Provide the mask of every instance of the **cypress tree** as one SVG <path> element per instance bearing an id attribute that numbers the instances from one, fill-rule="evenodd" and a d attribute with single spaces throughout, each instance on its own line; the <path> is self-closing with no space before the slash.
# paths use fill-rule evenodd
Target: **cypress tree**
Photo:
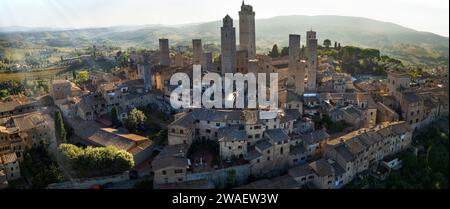
<path id="1" fill-rule="evenodd" d="M 57 139 L 62 143 L 66 143 L 67 141 L 66 136 L 67 138 L 67 133 L 65 129 L 64 122 L 61 114 L 60 111 L 56 110 L 55 113 L 54 119 L 55 125 L 55 134 Z"/>
<path id="2" fill-rule="evenodd" d="M 113 127 L 117 127 L 121 126 L 121 123 L 119 119 L 119 115 L 118 111 L 116 107 L 113 107 L 111 110 L 111 119 Z"/>

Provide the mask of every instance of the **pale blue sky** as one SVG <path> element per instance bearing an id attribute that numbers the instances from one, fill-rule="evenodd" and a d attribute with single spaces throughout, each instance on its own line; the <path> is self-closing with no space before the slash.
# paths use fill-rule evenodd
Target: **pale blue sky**
<path id="1" fill-rule="evenodd" d="M 0 26 L 58 27 L 71 28 L 124 25 L 162 24 L 171 25 L 219 20 L 226 14 L 230 14 L 233 18 L 237 18 L 241 0 L 0 0 Z M 431 32 L 449 37 L 449 0 L 308 0 L 246 0 L 246 3 L 253 4 L 257 19 L 283 15 L 334 15 L 357 16 L 395 23 L 418 30 Z"/>

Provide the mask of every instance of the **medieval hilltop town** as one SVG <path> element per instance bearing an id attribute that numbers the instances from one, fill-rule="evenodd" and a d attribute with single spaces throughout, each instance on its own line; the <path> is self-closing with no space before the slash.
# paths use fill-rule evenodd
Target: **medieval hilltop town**
<path id="1" fill-rule="evenodd" d="M 404 70 L 390 70 L 385 78 L 358 83 L 352 74 L 339 71 L 328 58 L 318 55 L 319 44 L 316 31 L 310 30 L 304 34 L 285 34 L 288 41 L 288 56 L 273 57 L 256 53 L 255 10 L 243 2 L 239 12 L 238 44 L 233 18 L 226 14 L 220 28 L 220 56 L 214 59 L 211 52 L 204 50 L 201 38 L 192 40 L 192 57 L 171 49 L 169 39 L 160 36 L 158 49 L 130 53 L 125 66 L 114 69 L 110 72 L 90 71 L 85 81 L 76 83 L 74 79 L 53 79 L 48 94 L 37 97 L 17 95 L 0 102 L 0 188 L 6 188 L 19 179 L 27 185 L 39 178 L 21 170 L 30 155 L 27 150 L 43 145 L 53 160 L 51 164 L 59 173 L 58 181 L 44 186 L 49 189 L 72 188 L 79 189 L 98 188 L 133 188 L 144 181 L 156 189 L 210 189 L 214 188 L 263 189 L 339 189 L 369 176 L 382 181 L 403 166 L 398 154 L 406 152 L 416 153 L 421 151 L 419 147 L 413 146 L 413 136 L 429 125 L 446 118 L 448 127 L 448 69 L 446 83 L 436 84 L 414 79 Z M 170 85 L 171 76 L 177 73 L 187 73 L 192 79 L 193 65 L 201 65 L 202 74 L 215 73 L 222 75 L 226 73 L 278 73 L 278 112 L 275 118 L 263 118 L 259 108 L 231 109 L 182 108 L 174 109 L 170 104 L 171 93 L 177 86 Z M 72 161 L 82 159 L 76 153 L 102 152 L 101 148 L 122 157 L 128 162 L 113 162 L 106 167 L 98 164 L 90 166 Z M 119 51 L 109 56 L 113 59 L 124 52 Z M 335 42 L 334 48 L 342 47 Z"/>

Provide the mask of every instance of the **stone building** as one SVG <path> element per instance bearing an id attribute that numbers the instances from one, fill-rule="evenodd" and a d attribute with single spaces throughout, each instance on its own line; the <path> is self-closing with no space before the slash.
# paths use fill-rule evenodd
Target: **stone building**
<path id="1" fill-rule="evenodd" d="M 223 25 L 221 28 L 221 71 L 222 75 L 226 73 L 235 73 L 236 71 L 236 34 L 235 29 L 233 26 L 233 19 L 228 15 L 226 15 L 223 19 Z"/>
<path id="2" fill-rule="evenodd" d="M 0 170 L 0 190 L 3 189 L 7 188 L 8 187 L 8 183 L 5 171 L 1 169 Z"/>
<path id="3" fill-rule="evenodd" d="M 410 76 L 406 73 L 400 72 L 388 72 L 387 79 L 387 93 L 391 96 L 392 96 L 398 101 L 400 100 L 402 91 L 410 87 L 411 80 Z"/>
<path id="4" fill-rule="evenodd" d="M 175 54 L 174 59 L 174 65 L 177 67 L 184 67 L 185 63 L 184 57 L 182 53 L 179 52 Z"/>
<path id="5" fill-rule="evenodd" d="M 169 46 L 169 40 L 167 39 L 159 39 L 159 64 L 162 66 L 170 66 Z"/>
<path id="6" fill-rule="evenodd" d="M 0 118 L 10 117 L 15 115 L 18 114 L 36 111 L 43 105 L 38 101 L 34 99 L 29 98 L 25 96 L 10 96 L 7 100 L 1 101 L 0 102 Z"/>
<path id="7" fill-rule="evenodd" d="M 219 140 L 218 140 L 220 147 L 220 156 L 224 159 L 230 160 L 234 158 L 244 158 L 244 155 L 247 155 L 247 135 L 242 125 L 235 125 L 219 129 Z"/>
<path id="8" fill-rule="evenodd" d="M 214 70 L 213 69 L 213 59 L 212 52 L 205 52 L 203 55 L 202 63 L 201 66 L 202 64 L 202 69 L 208 71 Z"/>
<path id="9" fill-rule="evenodd" d="M 153 185 L 171 183 L 182 182 L 186 181 L 187 171 L 190 165 L 190 161 L 186 158 L 188 146 L 184 144 L 175 145 L 167 146 L 163 149 L 161 153 L 158 154 L 152 162 L 152 167 L 154 175 Z"/>
<path id="10" fill-rule="evenodd" d="M 248 73 L 248 60 L 249 60 L 248 56 L 248 52 L 245 50 L 240 50 L 238 51 L 237 52 L 237 72 L 240 73 L 244 74 Z"/>
<path id="11" fill-rule="evenodd" d="M 6 179 L 9 181 L 17 179 L 21 177 L 19 162 L 18 157 L 17 159 L 16 153 L 7 153 L 9 154 L 0 155 L 0 171 L 3 169 L 6 175 Z"/>
<path id="12" fill-rule="evenodd" d="M 203 50 L 202 43 L 201 39 L 194 39 L 192 40 L 193 48 L 193 64 L 201 65 L 202 64 L 203 54 Z"/>
<path id="13" fill-rule="evenodd" d="M 239 12 L 239 35 L 240 39 L 239 44 L 239 48 L 240 50 L 244 50 L 248 52 L 248 58 L 252 60 L 256 58 L 256 50 L 255 27 L 255 12 L 253 11 L 253 7 L 250 5 L 245 5 L 244 1 L 243 1 L 241 6 L 241 10 Z"/>
<path id="14" fill-rule="evenodd" d="M 317 49 L 318 45 L 316 36 L 316 32 L 311 30 L 312 31 L 307 31 L 306 37 L 306 41 L 307 67 L 307 72 L 308 70 L 307 78 L 308 76 L 307 85 L 307 90 L 311 92 L 315 92 L 317 87 L 317 83 L 316 85 L 317 80 L 316 76 L 318 67 L 318 60 Z"/>
<path id="15" fill-rule="evenodd" d="M 53 101 L 58 102 L 58 101 L 66 99 L 70 97 L 81 96 L 82 92 L 80 88 L 75 85 L 75 84 L 67 80 L 54 80 L 52 83 L 50 91 L 50 95 L 53 99 Z"/>
<path id="16" fill-rule="evenodd" d="M 23 152 L 25 149 L 37 146 L 41 144 L 49 144 L 51 139 L 54 137 L 54 128 L 53 119 L 49 115 L 43 114 L 40 112 L 35 112 L 31 113 L 27 113 L 7 118 L 0 119 L 0 154 L 15 153 L 18 159 L 23 159 Z"/>
<path id="17" fill-rule="evenodd" d="M 399 114 L 381 102 L 377 102 L 376 104 L 377 110 L 377 120 L 376 118 L 377 123 L 386 122 L 392 122 L 399 121 Z"/>
<path id="18" fill-rule="evenodd" d="M 406 122 L 403 121 L 399 122 L 384 123 L 372 128 L 363 128 L 332 140 L 328 141 L 324 150 L 324 157 L 331 159 L 341 166 L 345 171 L 345 176 L 342 181 L 342 184 L 346 184 L 352 180 L 358 173 L 368 170 L 369 166 L 381 160 L 385 157 L 399 152 L 410 146 L 412 139 L 412 130 Z"/>
<path id="19" fill-rule="evenodd" d="M 295 93 L 301 96 L 304 92 L 304 85 L 305 71 L 306 63 L 301 60 L 300 59 L 300 35 L 293 34 L 289 34 L 289 60 L 288 64 L 289 68 L 289 74 L 293 76 L 295 87 Z"/>

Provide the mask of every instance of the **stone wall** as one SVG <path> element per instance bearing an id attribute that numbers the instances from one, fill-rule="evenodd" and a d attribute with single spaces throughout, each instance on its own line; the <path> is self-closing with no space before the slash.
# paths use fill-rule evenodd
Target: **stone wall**
<path id="1" fill-rule="evenodd" d="M 226 185 L 227 179 L 229 175 L 229 171 L 234 170 L 235 172 L 235 177 L 237 185 L 242 185 L 247 183 L 248 178 L 251 174 L 250 164 L 244 164 L 246 165 L 235 166 L 223 169 L 215 170 L 207 172 L 197 173 L 188 173 L 187 177 L 187 181 L 197 180 L 202 179 L 206 179 L 212 182 L 213 182 L 217 189 L 218 188 L 224 188 Z"/>

